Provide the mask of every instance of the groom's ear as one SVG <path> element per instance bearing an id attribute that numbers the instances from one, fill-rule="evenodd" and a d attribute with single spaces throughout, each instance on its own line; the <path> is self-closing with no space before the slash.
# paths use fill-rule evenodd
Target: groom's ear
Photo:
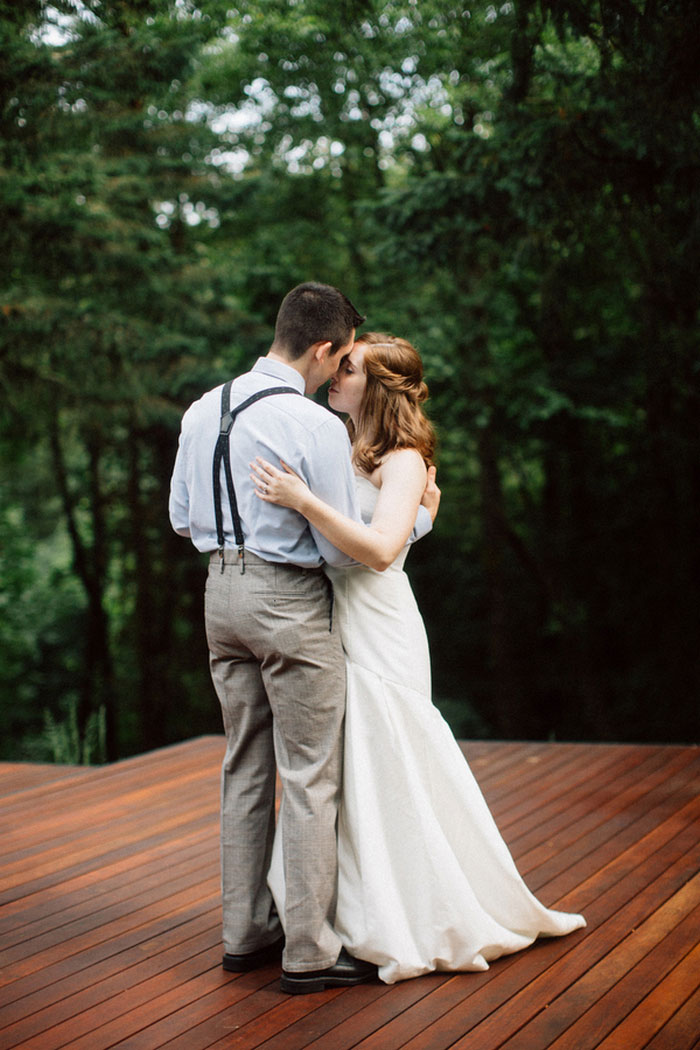
<path id="1" fill-rule="evenodd" d="M 316 363 L 322 364 L 326 361 L 333 345 L 331 341 L 323 341 L 312 344 L 313 359 L 318 362 Z"/>

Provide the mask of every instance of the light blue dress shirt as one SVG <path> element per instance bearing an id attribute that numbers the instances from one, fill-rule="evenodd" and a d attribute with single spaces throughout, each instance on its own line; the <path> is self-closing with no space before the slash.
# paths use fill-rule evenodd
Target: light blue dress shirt
<path id="1" fill-rule="evenodd" d="M 337 567 L 356 564 L 334 546 L 297 511 L 264 502 L 256 496 L 248 465 L 259 455 L 276 465 L 283 459 L 321 499 L 351 519 L 361 522 L 347 430 L 339 418 L 312 400 L 292 393 L 263 398 L 243 411 L 236 419 L 230 434 L 231 465 L 246 549 L 267 561 L 289 563 L 304 567 L 318 567 L 324 562 Z M 178 534 L 189 537 L 197 549 L 205 553 L 218 549 L 212 485 L 213 454 L 219 431 L 222 386 L 218 386 L 193 403 L 183 416 L 177 455 L 171 481 L 169 512 L 172 526 Z M 234 380 L 231 391 L 231 409 L 259 390 L 285 385 L 303 394 L 305 383 L 299 371 L 284 363 L 267 357 L 258 359 L 253 369 Z M 226 547 L 235 548 L 232 519 L 222 469 L 221 474 L 223 521 Z M 414 539 L 430 531 L 432 524 L 425 508 L 420 508 Z"/>

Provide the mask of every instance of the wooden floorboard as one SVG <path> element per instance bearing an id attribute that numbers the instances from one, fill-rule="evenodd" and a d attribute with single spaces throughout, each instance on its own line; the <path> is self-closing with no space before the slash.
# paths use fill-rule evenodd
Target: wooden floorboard
<path id="1" fill-rule="evenodd" d="M 307 996 L 284 996 L 274 965 L 247 975 L 227 974 L 221 968 L 218 838 L 218 779 L 224 739 L 206 737 L 97 769 L 12 763 L 0 764 L 0 1049 L 5 1050 L 257 1050 L 590 1050 L 694 1050 L 700 1043 L 700 750 L 694 747 L 472 742 L 461 745 L 528 885 L 547 905 L 584 912 L 589 926 L 567 938 L 540 941 L 524 952 L 496 961 L 486 973 L 435 974 L 390 986 L 377 984 Z"/>

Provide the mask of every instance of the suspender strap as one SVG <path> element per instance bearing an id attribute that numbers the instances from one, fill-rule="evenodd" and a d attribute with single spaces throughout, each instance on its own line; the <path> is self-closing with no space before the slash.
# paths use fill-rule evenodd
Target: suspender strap
<path id="1" fill-rule="evenodd" d="M 224 533 L 220 478 L 221 463 L 223 462 L 226 485 L 241 572 L 245 572 L 244 547 L 244 538 L 233 481 L 230 458 L 230 433 L 237 415 L 254 403 L 269 396 L 280 394 L 300 394 L 301 392 L 289 386 L 283 386 L 264 389 L 250 396 L 231 411 L 230 406 L 230 396 L 232 383 L 230 379 L 222 388 L 220 429 L 214 452 L 213 465 L 213 490 L 218 549 L 222 573 L 224 568 Z"/>

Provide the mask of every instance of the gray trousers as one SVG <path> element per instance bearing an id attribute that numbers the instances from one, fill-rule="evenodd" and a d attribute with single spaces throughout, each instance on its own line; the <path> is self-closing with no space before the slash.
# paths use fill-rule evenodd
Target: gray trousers
<path id="1" fill-rule="evenodd" d="M 323 571 L 266 562 L 246 552 L 246 572 L 240 573 L 235 552 L 226 552 L 224 573 L 217 553 L 211 557 L 205 595 L 205 617 L 212 679 L 221 704 L 227 747 L 222 769 L 221 832 L 224 949 L 231 953 L 251 952 L 276 940 L 282 931 L 266 881 L 275 829 L 275 775 L 278 770 L 284 791 L 280 811 L 286 891 L 284 968 L 295 972 L 332 966 L 342 945 L 332 926 L 337 890 L 336 822 L 341 776 L 343 722 L 345 702 L 345 673 L 342 649 L 335 623 L 331 624 L 332 591 Z"/>

